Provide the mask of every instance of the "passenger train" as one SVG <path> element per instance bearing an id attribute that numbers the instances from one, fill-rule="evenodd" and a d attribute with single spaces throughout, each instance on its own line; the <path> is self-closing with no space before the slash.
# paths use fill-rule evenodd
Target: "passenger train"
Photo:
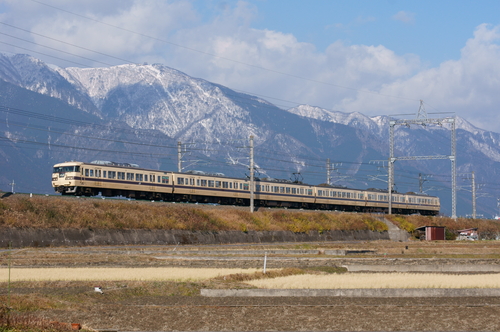
<path id="1" fill-rule="evenodd" d="M 57 164 L 53 166 L 52 185 L 55 191 L 63 195 L 94 196 L 116 197 L 120 196 L 128 198 L 180 202 L 213 203 L 228 205 L 250 206 L 250 179 L 227 177 L 220 173 L 210 174 L 198 171 L 182 172 L 161 171 L 141 168 L 137 165 L 104 161 L 94 161 L 90 163 L 72 161 Z M 268 179 L 255 178 L 254 197 L 254 207 L 277 207 L 366 212 L 388 212 L 388 192 L 374 189 L 364 190 L 341 188 L 325 185 L 309 185 L 298 182 Z M 408 193 L 392 193 L 392 212 L 396 214 L 407 214 L 438 215 L 440 208 L 440 202 L 438 197 Z"/>

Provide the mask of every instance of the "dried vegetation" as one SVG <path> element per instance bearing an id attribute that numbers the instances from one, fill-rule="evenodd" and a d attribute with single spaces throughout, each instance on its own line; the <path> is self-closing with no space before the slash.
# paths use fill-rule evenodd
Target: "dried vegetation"
<path id="1" fill-rule="evenodd" d="M 383 231 L 387 230 L 387 226 L 382 222 L 368 214 L 349 214 L 309 211 L 261 209 L 253 214 L 245 210 L 226 207 L 201 206 L 192 204 L 174 204 L 159 202 L 144 202 L 120 200 L 109 200 L 36 196 L 31 198 L 24 195 L 14 195 L 0 200 L 0 227 L 68 228 L 105 229 L 168 229 L 200 231 L 276 231 L 283 230 L 297 232 L 340 230 L 364 230 Z"/>

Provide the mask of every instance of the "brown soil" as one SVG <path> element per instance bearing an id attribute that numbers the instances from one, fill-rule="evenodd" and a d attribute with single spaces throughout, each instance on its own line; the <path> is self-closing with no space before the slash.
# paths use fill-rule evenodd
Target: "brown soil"
<path id="1" fill-rule="evenodd" d="M 107 300 L 105 295 L 94 304 L 81 306 L 78 310 L 53 310 L 42 313 L 45 317 L 66 322 L 77 322 L 97 328 L 114 328 L 120 330 L 161 331 L 349 331 L 497 331 L 500 323 L 500 298 L 394 298 L 331 298 L 327 297 L 303 298 L 224 298 L 178 297 L 142 298 L 132 302 L 121 303 Z"/>

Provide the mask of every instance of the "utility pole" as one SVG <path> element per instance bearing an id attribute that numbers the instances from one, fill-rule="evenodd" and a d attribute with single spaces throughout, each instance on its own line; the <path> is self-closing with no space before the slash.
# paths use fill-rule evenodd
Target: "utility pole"
<path id="1" fill-rule="evenodd" d="M 250 137 L 250 212 L 253 213 L 254 211 L 254 137 L 252 134 Z"/>
<path id="2" fill-rule="evenodd" d="M 327 173 L 326 184 L 331 185 L 331 168 L 330 159 L 328 158 L 326 162 L 326 167 Z"/>
<path id="3" fill-rule="evenodd" d="M 422 173 L 419 173 L 419 193 L 423 193 L 423 184 L 427 181 L 428 181 L 426 177 L 425 179 Z"/>
<path id="4" fill-rule="evenodd" d="M 476 189 L 475 178 L 475 174 L 473 170 L 472 172 L 471 180 L 472 182 L 472 218 L 475 219 L 476 219 Z"/>
<path id="5" fill-rule="evenodd" d="M 182 145 L 180 141 L 179 140 L 177 144 L 178 156 L 178 171 L 179 173 L 182 172 Z"/>

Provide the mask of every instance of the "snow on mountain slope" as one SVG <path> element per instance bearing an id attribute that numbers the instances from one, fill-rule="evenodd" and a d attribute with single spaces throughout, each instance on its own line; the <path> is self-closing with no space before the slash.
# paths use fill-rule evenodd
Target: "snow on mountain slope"
<path id="1" fill-rule="evenodd" d="M 104 115 L 121 120 L 134 128 L 159 130 L 171 137 L 181 136 L 190 137 L 201 132 L 209 136 L 213 136 L 224 131 L 238 136 L 250 134 L 250 130 L 235 130 L 249 123 L 249 111 L 226 96 L 220 87 L 204 80 L 192 78 L 182 72 L 157 64 L 152 65 L 124 65 L 108 68 L 67 68 L 62 75 L 68 78 L 70 82 L 82 88 Z M 268 103 L 253 97 L 240 95 L 240 98 L 246 98 L 248 103 L 258 107 L 272 107 Z"/>
<path id="2" fill-rule="evenodd" d="M 41 61 L 31 56 L 22 54 L 8 55 L 0 53 L 0 79 L 31 91 L 59 99 L 72 106 L 76 107 L 94 115 L 99 115 L 98 111 L 91 101 L 84 95 L 74 88 L 74 85 L 67 81 L 64 77 L 60 75 L 57 67 L 48 65 Z"/>

